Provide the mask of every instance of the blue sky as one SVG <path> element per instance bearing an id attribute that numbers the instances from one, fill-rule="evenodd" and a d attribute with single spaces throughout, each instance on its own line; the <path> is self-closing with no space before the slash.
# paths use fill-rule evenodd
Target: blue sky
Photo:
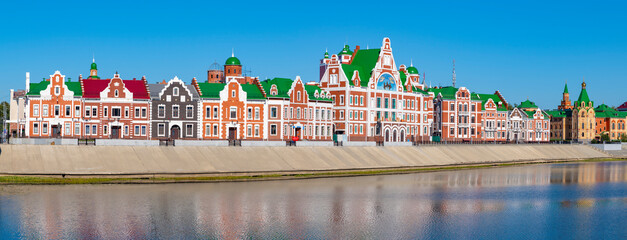
<path id="1" fill-rule="evenodd" d="M 0 71 L 4 74 L 0 78 L 0 100 L 8 100 L 9 88 L 24 89 L 24 72 L 31 71 L 31 80 L 38 81 L 57 70 L 77 81 L 79 73 L 87 76 L 93 53 L 99 66 L 99 76 L 111 77 L 116 70 L 126 79 L 139 78 L 144 75 L 152 82 L 179 77 L 189 82 L 193 76 L 206 81 L 206 70 L 215 60 L 222 65 L 233 49 L 244 66 L 260 78 L 301 76 L 306 81 L 318 81 L 319 61 L 327 47 L 330 53 L 338 53 L 344 45 L 379 48 L 383 37 L 390 37 L 397 63 L 409 64 L 411 60 L 433 85 L 450 85 L 452 62 L 456 58 L 457 85 L 469 87 L 471 91 L 489 93 L 500 90 L 510 103 L 518 103 L 529 98 L 543 108 L 555 108 L 561 99 L 564 82 L 568 81 L 573 101 L 578 96 L 582 79 L 586 79 L 589 95 L 596 102 L 616 106 L 627 100 L 627 76 L 624 72 L 627 61 L 627 14 L 623 14 L 627 3 L 619 1 L 475 1 L 329 2 L 319 1 L 308 3 L 290 1 L 269 3 L 257 1 L 185 2 L 148 1 L 142 2 L 110 1 L 88 1 L 40 2 L 6 1 L 0 4 L 5 11 L 0 16 Z"/>

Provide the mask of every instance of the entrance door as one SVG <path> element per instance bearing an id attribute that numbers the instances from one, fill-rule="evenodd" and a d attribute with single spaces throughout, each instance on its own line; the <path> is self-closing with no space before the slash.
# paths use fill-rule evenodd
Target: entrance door
<path id="1" fill-rule="evenodd" d="M 386 130 L 385 133 L 385 140 L 386 142 L 390 141 L 390 134 L 389 130 Z"/>
<path id="2" fill-rule="evenodd" d="M 174 139 L 178 139 L 180 135 L 180 127 L 177 125 L 173 125 L 175 126 L 172 126 L 170 134 L 170 138 Z"/>
<path id="3" fill-rule="evenodd" d="M 60 130 L 61 126 L 59 125 L 53 125 L 51 126 L 52 130 L 52 137 L 54 138 L 58 138 L 60 135 Z"/>
<path id="4" fill-rule="evenodd" d="M 237 132 L 236 128 L 234 127 L 229 127 L 229 131 L 227 132 L 229 132 L 228 139 L 231 140 L 236 140 L 237 138 L 236 134 Z"/>
<path id="5" fill-rule="evenodd" d="M 393 130 L 393 136 L 392 141 L 396 142 L 397 140 L 397 131 L 395 130 Z"/>
<path id="6" fill-rule="evenodd" d="M 119 139 L 120 137 L 121 127 L 119 126 L 112 126 L 111 129 L 111 138 L 114 139 Z"/>
<path id="7" fill-rule="evenodd" d="M 296 128 L 295 132 L 295 136 L 299 138 L 300 139 L 302 139 L 301 134 L 301 128 Z"/>

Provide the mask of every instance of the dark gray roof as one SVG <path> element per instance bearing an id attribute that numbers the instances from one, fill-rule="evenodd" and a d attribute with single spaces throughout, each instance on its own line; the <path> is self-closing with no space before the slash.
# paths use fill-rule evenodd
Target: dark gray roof
<path id="1" fill-rule="evenodd" d="M 148 84 L 148 86 L 150 93 L 151 99 L 156 100 L 154 99 L 159 99 L 159 95 L 162 90 L 168 85 L 166 84 Z M 199 99 L 199 95 L 195 88 L 191 85 L 189 84 L 185 84 L 185 86 L 192 94 L 193 100 L 195 100 Z"/>

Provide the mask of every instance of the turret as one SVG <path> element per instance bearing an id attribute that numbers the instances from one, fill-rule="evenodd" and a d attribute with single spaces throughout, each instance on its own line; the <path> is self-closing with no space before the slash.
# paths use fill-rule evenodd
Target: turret
<path id="1" fill-rule="evenodd" d="M 232 76 L 236 77 L 241 76 L 242 72 L 242 66 L 240 61 L 238 58 L 234 57 L 234 53 L 232 53 L 232 56 L 227 59 L 224 65 L 224 73 L 226 77 L 230 77 Z"/>
<path id="2" fill-rule="evenodd" d="M 96 58 L 92 59 L 92 63 L 90 69 L 90 77 L 89 75 L 88 79 L 101 79 L 98 76 L 97 64 L 95 63 L 95 59 Z"/>

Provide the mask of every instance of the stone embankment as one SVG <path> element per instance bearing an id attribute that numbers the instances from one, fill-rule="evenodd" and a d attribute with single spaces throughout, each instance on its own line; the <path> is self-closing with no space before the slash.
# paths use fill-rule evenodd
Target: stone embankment
<path id="1" fill-rule="evenodd" d="M 187 146 L 166 147 L 150 146 L 82 146 L 60 145 L 3 145 L 0 157 L 0 174 L 43 175 L 72 174 L 99 175 L 120 174 L 124 175 L 159 174 L 221 174 L 251 172 L 281 172 L 347 170 L 364 169 L 434 166 L 531 161 L 570 160 L 614 157 L 604 152 L 582 145 L 523 144 L 519 145 L 444 145 L 368 147 L 209 147 Z"/>

